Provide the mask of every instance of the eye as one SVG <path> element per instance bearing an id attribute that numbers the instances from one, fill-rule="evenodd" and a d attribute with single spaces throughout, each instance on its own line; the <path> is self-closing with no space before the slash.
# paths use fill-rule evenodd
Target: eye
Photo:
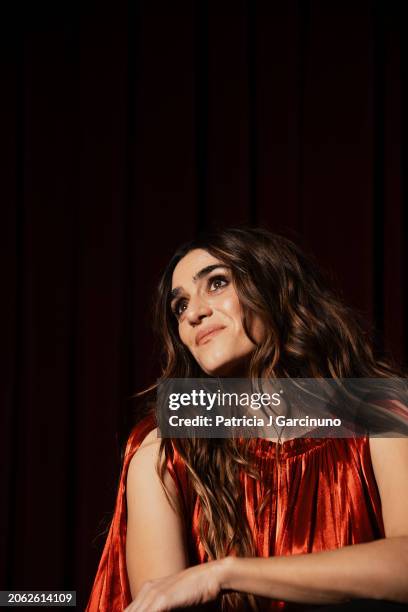
<path id="1" fill-rule="evenodd" d="M 187 307 L 187 300 L 184 298 L 177 300 L 173 307 L 172 308 L 173 313 L 176 317 L 176 318 L 180 317 Z"/>
<path id="2" fill-rule="evenodd" d="M 209 279 L 209 289 L 214 291 L 218 289 L 228 285 L 228 281 L 225 276 L 219 275 L 216 276 Z"/>

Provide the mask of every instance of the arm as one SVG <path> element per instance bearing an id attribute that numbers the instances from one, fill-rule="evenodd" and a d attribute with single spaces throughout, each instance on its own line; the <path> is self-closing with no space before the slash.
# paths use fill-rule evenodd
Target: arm
<path id="1" fill-rule="evenodd" d="M 386 538 L 368 543 L 353 545 L 327 552 L 263 559 L 226 558 L 220 562 L 220 575 L 221 587 L 261 595 L 272 598 L 305 603 L 334 603 L 353 598 L 369 598 L 408 602 L 408 439 L 394 438 L 384 439 L 376 438 L 370 440 L 372 462 L 381 497 L 383 518 Z"/>
<path id="2" fill-rule="evenodd" d="M 156 466 L 160 441 L 157 437 L 157 428 L 148 434 L 130 462 L 127 480 L 127 503 L 128 515 L 126 541 L 126 559 L 128 576 L 132 597 L 135 597 L 144 582 L 177 572 L 187 567 L 187 561 L 184 544 L 182 524 L 179 515 L 174 512 L 165 495 L 156 470 Z M 173 499 L 177 500 L 177 492 L 173 479 L 166 470 L 165 481 L 170 490 Z"/>
<path id="3" fill-rule="evenodd" d="M 313 604 L 327 604 L 338 603 L 351 599 L 380 599 L 403 602 L 408 602 L 408 587 L 407 583 L 408 563 L 408 537 L 400 537 L 380 540 L 373 542 L 348 546 L 331 551 L 284 557 L 263 558 L 226 558 L 220 562 L 220 588 L 253 593 L 274 599 Z"/>

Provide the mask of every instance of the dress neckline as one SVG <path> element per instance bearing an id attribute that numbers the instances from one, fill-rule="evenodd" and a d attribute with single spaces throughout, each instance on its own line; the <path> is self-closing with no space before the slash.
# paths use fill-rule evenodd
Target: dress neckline
<path id="1" fill-rule="evenodd" d="M 300 437 L 298 438 L 293 438 L 279 442 L 262 438 L 251 438 L 248 447 L 249 451 L 254 453 L 254 454 L 266 457 L 273 457 L 277 454 L 278 446 L 279 448 L 279 455 L 281 458 L 285 458 L 306 453 L 308 451 L 324 445 L 330 440 L 334 438 L 312 438 Z M 243 443 L 244 438 L 239 440 Z"/>

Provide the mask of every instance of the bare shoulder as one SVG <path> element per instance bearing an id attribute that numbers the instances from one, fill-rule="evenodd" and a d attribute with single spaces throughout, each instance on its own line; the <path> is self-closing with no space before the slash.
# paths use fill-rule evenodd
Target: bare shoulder
<path id="1" fill-rule="evenodd" d="M 158 437 L 158 428 L 156 427 L 148 433 L 141 443 L 139 448 L 138 451 L 145 448 L 149 447 L 153 445 L 160 445 L 162 438 Z"/>
<path id="2" fill-rule="evenodd" d="M 401 476 L 406 478 L 408 470 L 408 437 L 402 437 L 399 438 L 395 437 L 384 438 L 376 437 L 370 437 L 369 440 L 371 459 L 377 480 L 384 480 L 384 484 L 388 480 Z"/>
<path id="3" fill-rule="evenodd" d="M 156 469 L 159 455 L 159 450 L 162 438 L 158 436 L 158 428 L 155 428 L 147 434 L 132 458 L 129 464 L 127 479 L 127 491 L 128 501 L 136 491 L 140 495 L 140 491 L 144 491 L 147 496 L 160 495 L 159 486 L 159 477 Z M 174 482 L 166 468 L 164 475 L 164 481 L 169 490 L 175 493 L 175 487 Z M 163 454 L 162 461 L 166 460 Z"/>
<path id="4" fill-rule="evenodd" d="M 392 460 L 403 461 L 408 461 L 408 437 L 390 437 L 386 438 L 374 437 L 370 437 L 369 440 L 372 459 L 377 463 L 384 461 L 388 464 L 389 467 L 392 466 Z"/>
<path id="5" fill-rule="evenodd" d="M 382 438 L 370 437 L 369 441 L 372 464 L 381 499 L 385 531 L 387 537 L 402 535 L 408 535 L 408 438 Z"/>

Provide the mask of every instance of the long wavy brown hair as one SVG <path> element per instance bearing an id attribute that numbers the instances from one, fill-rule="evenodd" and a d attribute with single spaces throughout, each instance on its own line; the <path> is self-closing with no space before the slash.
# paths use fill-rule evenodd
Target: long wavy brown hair
<path id="1" fill-rule="evenodd" d="M 206 376 L 179 337 L 177 321 L 169 306 L 173 272 L 178 262 L 192 249 L 204 249 L 230 268 L 234 285 L 242 307 L 244 329 L 250 338 L 249 323 L 254 313 L 260 317 L 267 331 L 254 350 L 250 361 L 248 378 L 378 378 L 400 376 L 398 368 L 387 361 L 375 359 L 369 333 L 364 331 L 358 315 L 345 305 L 341 297 L 335 293 L 327 276 L 322 273 L 313 257 L 306 254 L 289 239 L 258 228 L 231 228 L 205 234 L 179 248 L 168 264 L 159 283 L 155 300 L 154 326 L 162 351 L 162 379 Z M 201 540 L 209 560 L 218 559 L 231 554 L 244 557 L 255 556 L 253 536 L 242 510 L 242 492 L 239 479 L 242 468 L 253 478 L 263 478 L 251 463 L 246 452 L 248 441 L 239 447 L 234 439 L 162 439 L 157 469 L 165 490 L 164 480 L 166 457 L 175 448 L 184 461 L 191 484 L 199 500 L 200 510 L 199 525 Z M 223 610 L 259 609 L 263 599 L 249 594 L 223 593 L 220 604 Z M 268 493 L 255 511 L 258 520 L 268 500 Z"/>

